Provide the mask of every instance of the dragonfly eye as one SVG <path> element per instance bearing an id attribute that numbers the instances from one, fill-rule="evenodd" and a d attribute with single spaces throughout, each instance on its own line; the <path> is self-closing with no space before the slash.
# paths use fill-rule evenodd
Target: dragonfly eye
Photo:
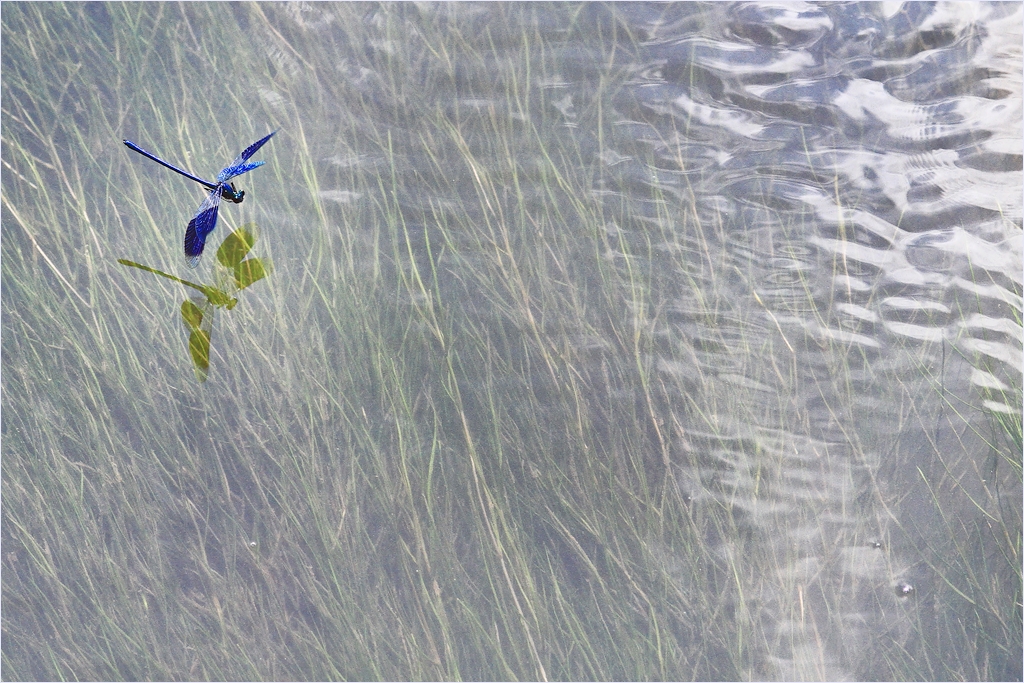
<path id="1" fill-rule="evenodd" d="M 236 204 L 242 202 L 245 194 L 244 190 L 236 190 L 234 184 L 232 183 L 229 185 L 222 185 L 221 190 L 221 197 Z"/>

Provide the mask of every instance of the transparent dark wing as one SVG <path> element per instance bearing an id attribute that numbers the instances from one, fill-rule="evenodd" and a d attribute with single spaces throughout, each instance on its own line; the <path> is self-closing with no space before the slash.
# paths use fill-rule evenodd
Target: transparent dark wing
<path id="1" fill-rule="evenodd" d="M 262 161 L 246 163 L 277 131 L 274 131 L 266 136 L 255 142 L 248 147 L 228 166 L 223 169 L 218 176 L 219 182 L 224 182 L 232 178 L 254 169 L 264 164 Z"/>
<path id="2" fill-rule="evenodd" d="M 216 309 L 205 298 L 193 297 L 182 303 L 181 310 L 182 319 L 189 335 L 188 344 L 189 352 L 197 378 L 201 382 L 205 382 L 208 376 L 213 321 Z"/>
<path id="3" fill-rule="evenodd" d="M 196 268 L 201 258 L 207 237 L 216 225 L 219 206 L 221 199 L 221 193 L 219 188 L 212 191 L 203 202 L 192 219 L 187 226 L 184 241 L 184 251 L 187 263 L 190 268 Z"/>

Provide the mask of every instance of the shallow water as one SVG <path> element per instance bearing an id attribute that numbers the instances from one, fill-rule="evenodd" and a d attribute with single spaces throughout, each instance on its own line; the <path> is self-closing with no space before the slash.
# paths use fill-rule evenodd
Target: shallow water
<path id="1" fill-rule="evenodd" d="M 303 5 L 4 7 L 4 546 L 5 658 L 23 677 L 56 677 L 58 669 L 31 651 L 48 638 L 89 650 L 88 621 L 24 617 L 9 605 L 40 609 L 51 580 L 88 605 L 134 591 L 149 596 L 138 627 L 174 643 L 170 617 L 216 602 L 183 650 L 211 648 L 202 633 L 266 652 L 245 665 L 163 652 L 144 667 L 65 653 L 53 656 L 81 677 L 749 678 L 798 680 L 1020 678 L 1022 283 L 1021 4 L 501 5 Z M 269 165 L 245 176 L 246 204 L 222 209 L 225 226 L 255 219 L 277 268 L 216 329 L 209 382 L 196 383 L 175 320 L 180 291 L 117 270 L 122 255 L 181 273 L 180 234 L 200 195 L 119 148 L 124 136 L 200 172 L 274 127 L 282 132 L 260 153 Z M 282 631 L 229 626 L 219 602 L 252 589 L 257 597 L 239 613 L 286 615 Z M 330 595 L 386 596 L 359 606 L 361 626 L 339 627 Z M 59 484 L 82 494 L 82 505 L 47 516 L 45 500 Z M 627 642 L 656 643 L 651 670 L 630 663 Z M 120 571 L 97 559 L 114 545 L 133 558 Z M 304 647 L 318 638 L 350 641 L 342 655 Z M 601 666 L 601 637 L 624 650 Z"/>

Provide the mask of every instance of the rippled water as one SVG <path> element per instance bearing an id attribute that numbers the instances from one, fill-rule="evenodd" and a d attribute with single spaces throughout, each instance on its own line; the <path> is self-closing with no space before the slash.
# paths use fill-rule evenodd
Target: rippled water
<path id="1" fill-rule="evenodd" d="M 188 8 L 147 8 L 136 21 L 95 5 L 85 13 L 97 37 L 153 42 L 149 72 L 125 62 L 100 66 L 73 54 L 46 57 L 68 72 L 62 87 L 5 89 L 4 128 L 34 155 L 46 156 L 43 143 L 22 141 L 34 102 L 48 102 L 62 115 L 53 152 L 89 187 L 68 233 L 44 219 L 26 228 L 35 184 L 9 145 L 4 153 L 5 408 L 42 420 L 64 413 L 71 432 L 94 417 L 65 413 L 20 374 L 50 369 L 24 330 L 77 349 L 73 322 L 32 322 L 26 280 L 43 292 L 94 281 L 94 265 L 140 251 L 177 254 L 179 236 L 135 232 L 147 212 L 182 228 L 191 200 L 129 200 L 106 185 L 120 136 L 145 141 L 148 128 L 166 149 L 203 130 L 232 147 L 280 127 L 242 211 L 254 211 L 277 262 L 272 303 L 250 303 L 276 330 L 265 335 L 228 326 L 206 390 L 194 387 L 179 343 L 145 304 L 126 313 L 143 337 L 84 348 L 67 366 L 89 369 L 112 410 L 104 428 L 142 445 L 162 432 L 129 409 L 144 394 L 182 435 L 165 456 L 212 451 L 240 458 L 291 431 L 313 453 L 358 451 L 355 425 L 385 444 L 395 415 L 372 380 L 357 410 L 324 388 L 334 376 L 378 366 L 380 355 L 343 327 L 358 319 L 330 293 L 356 278 L 383 318 L 409 319 L 390 334 L 400 361 L 452 368 L 453 380 L 408 372 L 410 433 L 434 435 L 454 464 L 488 452 L 487 475 L 509 484 L 507 522 L 539 556 L 560 557 L 561 590 L 583 597 L 615 573 L 601 563 L 630 522 L 607 534 L 553 508 L 525 482 L 552 479 L 581 486 L 580 454 L 607 465 L 614 495 L 679 506 L 701 552 L 680 549 L 683 531 L 636 531 L 646 566 L 625 571 L 623 595 L 663 595 L 664 634 L 683 653 L 660 670 L 663 677 L 813 680 L 1020 676 L 1020 628 L 1022 305 L 1022 6 L 1018 3 L 760 3 L 564 5 L 468 4 L 226 6 L 216 27 Z M 283 504 L 253 493 L 288 467 L 276 451 L 267 463 L 207 473 L 245 500 L 242 528 L 263 528 Z M 565 643 L 528 644 L 540 668 L 504 670 L 528 679 L 574 671 L 568 630 Z M 401 583 L 408 540 L 379 557 L 366 582 Z M 6 455 L 34 454 L 32 417 L 5 426 Z M 87 88 L 140 94 L 98 113 L 74 103 Z M 178 476 L 150 470 L 162 505 L 191 498 Z M 23 276 L 19 266 L 53 249 L 90 254 Z M 352 514 L 374 539 L 387 508 L 355 502 Z M 5 11 L 4 34 L 39 35 L 19 9 Z M 249 39 L 256 60 L 230 58 L 239 45 L 218 42 L 221 31 Z M 7 75 L 33 60 L 28 42 L 3 56 Z M 25 514 L 5 506 L 5 544 L 30 546 L 11 527 Z M 467 678 L 497 675 L 449 652 Z M 266 666 L 249 673 L 297 677 L 308 669 Z M 565 450 L 564 462 L 545 462 L 536 444 Z M 90 130 L 101 117 L 118 131 L 108 142 Z M 5 496 L 33 477 L 7 472 Z M 394 669 L 340 670 L 352 677 L 377 677 Z M 500 574 L 489 564 L 467 597 Z M 353 454 L 341 469 L 375 471 Z M 464 413 L 434 406 L 449 399 L 470 406 Z M 434 592 L 453 591 L 438 569 Z M 60 189 L 78 202 L 73 180 Z"/>
<path id="2" fill-rule="evenodd" d="M 506 19 L 517 31 L 524 23 L 553 41 L 552 56 L 503 49 L 500 33 L 492 60 L 526 59 L 541 73 L 529 116 L 544 136 L 573 151 L 593 176 L 591 191 L 604 211 L 608 263 L 641 271 L 650 307 L 633 313 L 655 340 L 645 360 L 665 390 L 658 441 L 717 554 L 714 565 L 747 573 L 728 590 L 732 618 L 764 634 L 754 678 L 823 679 L 890 677 L 893 654 L 955 659 L 974 655 L 943 623 L 965 607 L 944 581 L 960 546 L 972 537 L 971 555 L 991 553 L 998 542 L 978 529 L 1002 506 L 1018 511 L 1019 476 L 990 448 L 991 414 L 1020 415 L 1021 199 L 1020 7 L 1016 5 L 715 5 L 586 7 L 576 19 L 592 28 L 560 43 L 568 18 L 562 10 L 485 7 L 440 9 L 441 15 L 484 28 Z M 455 92 L 438 87 L 416 93 L 428 108 L 441 100 L 469 131 L 483 117 L 523 115 L 509 110 L 492 62 L 457 64 Z M 451 281 L 445 295 L 469 302 L 486 325 L 500 325 L 487 299 Z M 472 205 L 473 177 L 463 169 L 449 196 L 430 196 L 430 205 Z M 498 150 L 476 142 L 483 169 L 503 169 Z M 612 381 L 602 389 L 627 406 L 640 398 Z M 601 352 L 580 372 L 602 387 Z M 537 205 L 549 201 L 543 184 L 522 187 Z M 610 48 L 609 26 L 636 38 Z M 736 525 L 723 531 L 713 519 L 727 509 Z M 405 208 L 418 219 L 424 211 L 413 196 Z M 529 181 L 532 160 L 516 160 Z M 413 137 L 418 126 L 413 112 L 405 132 Z M 371 49 L 370 68 L 384 59 Z M 660 555 L 673 572 L 672 553 Z M 598 348 L 608 340 L 582 339 Z"/>
<path id="3" fill-rule="evenodd" d="M 992 487 L 1002 477 L 1004 493 L 1018 490 L 1014 474 L 1000 469 L 986 444 L 987 413 L 1018 413 L 1021 364 L 1020 103 L 1019 6 L 752 6 L 671 9 L 653 17 L 625 12 L 646 37 L 638 51 L 637 68 L 613 99 L 624 133 L 602 157 L 615 190 L 638 182 L 680 199 L 681 214 L 655 239 L 644 225 L 622 226 L 638 249 L 650 239 L 659 342 L 656 364 L 662 379 L 689 397 L 705 420 L 679 422 L 673 457 L 681 485 L 697 506 L 737 510 L 750 544 L 722 537 L 718 552 L 770 556 L 777 573 L 749 581 L 744 601 L 755 601 L 770 626 L 766 651 L 775 668 L 760 669 L 756 676 L 829 679 L 887 677 L 881 633 L 920 654 L 908 640 L 920 625 L 941 623 L 962 606 L 941 583 L 951 548 L 977 532 L 976 522 L 1007 503 Z M 709 245 L 687 228 L 688 218 L 717 227 Z M 565 87 L 575 105 L 586 98 L 586 79 Z M 950 650 L 969 656 L 962 643 L 948 642 Z M 762 565 L 753 559 L 740 563 L 753 573 Z M 750 398 L 737 407 L 736 391 Z"/>

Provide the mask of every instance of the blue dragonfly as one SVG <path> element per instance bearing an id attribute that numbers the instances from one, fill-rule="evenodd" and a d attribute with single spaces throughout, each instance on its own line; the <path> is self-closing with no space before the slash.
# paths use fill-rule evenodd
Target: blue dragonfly
<path id="1" fill-rule="evenodd" d="M 216 183 L 205 180 L 170 163 L 143 149 L 130 140 L 124 139 L 124 144 L 130 149 L 206 187 L 210 192 L 187 226 L 184 241 L 184 251 L 187 263 L 190 268 L 196 268 L 202 256 L 207 237 L 214 229 L 216 225 L 219 206 L 222 199 L 238 204 L 244 200 L 244 190 L 237 190 L 230 180 L 265 164 L 264 160 L 252 162 L 248 160 L 278 131 L 274 131 L 247 147 L 230 165 L 220 171 Z"/>

